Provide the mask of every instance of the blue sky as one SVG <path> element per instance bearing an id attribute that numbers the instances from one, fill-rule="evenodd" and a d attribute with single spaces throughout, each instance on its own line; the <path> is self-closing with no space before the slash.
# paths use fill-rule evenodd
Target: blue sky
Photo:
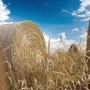
<path id="1" fill-rule="evenodd" d="M 59 35 L 62 35 L 66 41 L 70 41 L 70 40 L 74 42 L 78 42 L 82 36 L 83 39 L 85 34 L 85 33 L 87 30 L 88 25 L 88 21 L 90 18 L 90 0 L 0 0 L 3 4 L 2 7 L 5 7 L 5 9 L 3 9 L 3 13 L 6 14 L 7 18 L 6 19 L 3 17 L 4 19 L 1 18 L 0 21 L 3 22 L 17 22 L 25 20 L 31 20 L 38 24 L 38 25 L 44 34 L 45 34 L 46 38 L 49 37 L 53 40 L 51 41 L 58 42 L 59 40 Z M 1 17 L 4 16 L 3 14 Z M 4 12 L 7 11 L 7 13 Z"/>

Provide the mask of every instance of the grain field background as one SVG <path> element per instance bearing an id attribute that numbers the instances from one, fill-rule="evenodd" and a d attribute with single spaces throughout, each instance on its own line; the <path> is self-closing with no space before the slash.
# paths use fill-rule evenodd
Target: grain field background
<path id="1" fill-rule="evenodd" d="M 66 51 L 63 49 L 59 49 L 55 51 L 55 52 L 51 54 L 50 51 L 50 40 L 49 38 L 48 45 L 48 52 L 46 52 L 46 50 L 45 41 L 42 33 L 37 25 L 32 22 L 28 21 L 23 21 L 25 22 L 22 22 L 10 24 L 0 26 L 0 90 L 90 90 L 90 65 L 89 61 L 90 57 L 89 51 L 90 51 L 89 45 L 90 47 L 90 24 L 88 28 L 87 43 L 87 51 L 83 52 L 80 48 L 80 45 L 72 44 L 68 50 Z"/>

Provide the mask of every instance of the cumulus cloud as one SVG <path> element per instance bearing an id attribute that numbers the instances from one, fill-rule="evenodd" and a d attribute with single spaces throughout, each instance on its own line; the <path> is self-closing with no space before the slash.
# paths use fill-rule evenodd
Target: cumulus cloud
<path id="1" fill-rule="evenodd" d="M 81 18 L 81 21 L 85 21 L 90 20 L 90 0 L 80 0 L 80 6 L 77 10 L 72 12 L 72 14 L 71 12 L 72 16 L 76 16 Z"/>
<path id="2" fill-rule="evenodd" d="M 7 5 L 2 2 L 4 1 L 0 0 L 0 22 L 3 22 L 9 19 L 10 17 L 9 18 L 10 11 L 11 10 L 7 9 Z"/>
<path id="3" fill-rule="evenodd" d="M 84 32 L 84 33 L 80 35 L 81 40 L 82 38 L 81 42 L 80 47 L 81 45 L 81 51 L 82 49 L 85 53 L 86 47 L 87 36 L 87 32 Z"/>
<path id="4" fill-rule="evenodd" d="M 60 38 L 64 41 L 66 39 L 66 35 L 65 32 L 63 32 L 59 34 Z"/>
<path id="5" fill-rule="evenodd" d="M 85 34 L 80 35 L 81 38 L 86 39 L 87 36 L 87 32 L 83 33 Z"/>
<path id="6" fill-rule="evenodd" d="M 72 32 L 79 31 L 79 28 L 74 28 L 72 31 Z"/>
<path id="7" fill-rule="evenodd" d="M 63 39 L 64 37 L 64 41 L 65 47 L 64 46 L 62 42 L 61 43 L 61 38 L 60 37 L 56 38 L 51 38 L 49 36 L 44 33 L 45 43 L 46 41 L 46 46 L 48 49 L 48 45 L 49 37 L 50 39 L 50 51 L 53 52 L 56 50 L 62 48 L 60 49 L 64 48 L 67 49 L 68 47 L 69 46 L 74 43 L 76 42 L 73 40 L 71 40 L 67 39 L 65 32 L 61 32 L 63 33 L 58 34 L 62 36 Z"/>

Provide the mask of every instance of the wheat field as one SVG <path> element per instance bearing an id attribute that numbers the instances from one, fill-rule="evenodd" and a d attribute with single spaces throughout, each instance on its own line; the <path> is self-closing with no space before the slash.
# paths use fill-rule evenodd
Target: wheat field
<path id="1" fill-rule="evenodd" d="M 89 54 L 88 56 L 84 51 L 83 53 L 81 49 L 80 51 L 80 43 L 79 46 L 75 44 L 72 44 L 68 50 L 66 51 L 63 49 L 59 49 L 55 51 L 55 52 L 51 54 L 50 51 L 50 40 L 49 38 L 48 47 L 48 52 L 44 53 L 42 51 L 38 50 L 31 56 L 25 55 L 29 57 L 28 59 L 26 56 L 27 60 L 25 62 L 29 63 L 25 65 L 24 64 L 24 57 L 22 61 L 20 61 L 20 65 L 19 63 L 16 62 L 14 66 L 14 62 L 13 64 L 8 60 L 9 61 L 0 62 L 0 90 L 90 90 L 90 74 L 89 67 L 87 63 L 89 58 Z M 8 58 L 4 52 L 5 52 L 1 44 L 0 45 L 0 54 L 1 52 L 0 61 L 4 55 L 5 58 Z M 18 52 L 17 55 L 19 56 L 18 54 L 21 53 L 20 50 L 16 49 L 19 51 Z M 22 54 L 22 57 L 20 56 L 19 58 L 22 58 L 24 56 Z M 13 67 L 17 68 L 15 71 L 13 68 Z M 32 60 L 32 62 L 27 62 L 30 60 Z M 87 53 L 89 50 L 90 49 L 87 49 Z M 38 55 L 34 55 L 36 52 L 37 54 Z M 28 47 L 26 50 L 27 50 L 30 48 Z M 89 39 L 87 43 L 90 41 Z M 30 53 L 29 51 L 26 52 Z M 17 48 L 17 46 L 15 47 L 16 48 Z M 88 31 L 90 31 L 89 29 Z M 43 48 L 42 50 L 44 50 Z M 18 67 L 18 63 L 19 65 Z M 4 70 L 5 68 L 5 72 Z M 19 74 L 18 72 L 19 70 Z"/>

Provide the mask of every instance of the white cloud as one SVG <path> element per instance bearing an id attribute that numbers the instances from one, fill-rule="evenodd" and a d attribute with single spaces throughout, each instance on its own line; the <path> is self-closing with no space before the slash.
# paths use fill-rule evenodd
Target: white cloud
<path id="1" fill-rule="evenodd" d="M 64 38 L 63 40 L 63 44 L 61 41 L 61 38 L 60 37 L 56 38 L 50 38 L 50 52 L 54 52 L 55 51 L 59 48 L 59 49 L 63 49 L 63 47 L 66 51 L 70 46 L 70 45 L 74 43 L 78 44 L 80 43 L 76 41 L 72 39 L 67 39 L 66 33 L 64 32 L 63 32 L 58 35 L 60 35 Z M 86 42 L 87 32 L 86 32 L 82 34 L 81 33 L 80 37 L 82 40 L 81 39 L 81 44 L 80 44 L 79 48 L 79 50 L 81 46 L 81 50 L 84 51 L 86 50 Z M 49 36 L 44 33 L 45 43 L 46 41 L 46 46 L 48 49 L 48 46 Z M 82 28 L 84 29 L 83 26 Z M 65 48 L 64 46 L 65 43 Z"/>
<path id="2" fill-rule="evenodd" d="M 79 31 L 79 28 L 74 28 L 72 31 L 72 32 Z"/>
<path id="3" fill-rule="evenodd" d="M 85 21 L 90 20 L 90 0 L 80 0 L 80 6 L 77 10 L 72 12 L 72 14 L 71 12 L 72 16 L 76 16 L 81 18 L 81 21 Z"/>
<path id="4" fill-rule="evenodd" d="M 14 23 L 12 22 L 0 22 L 0 25 L 9 24 Z"/>
<path id="5" fill-rule="evenodd" d="M 88 18 L 81 19 L 81 21 L 86 21 L 90 20 L 90 17 L 86 17 Z"/>
<path id="6" fill-rule="evenodd" d="M 87 32 L 83 33 L 85 34 L 80 35 L 81 38 L 86 39 L 87 36 Z"/>
<path id="7" fill-rule="evenodd" d="M 60 33 L 59 35 L 62 39 L 66 39 L 66 35 L 65 32 Z"/>
<path id="8" fill-rule="evenodd" d="M 10 10 L 8 8 L 7 10 L 7 5 L 2 2 L 4 1 L 0 0 L 0 22 L 1 22 L 5 21 L 9 19 Z"/>
<path id="9" fill-rule="evenodd" d="M 59 48 L 63 48 L 67 49 L 67 47 L 76 42 L 74 40 L 70 40 L 66 38 L 65 32 L 61 32 L 63 33 L 59 34 L 60 36 L 61 34 L 64 39 L 65 48 L 63 44 L 64 43 L 62 43 L 60 38 L 50 38 L 50 51 L 53 52 Z M 44 33 L 45 43 L 46 41 L 46 46 L 48 49 L 48 46 L 49 36 Z"/>
<path id="10" fill-rule="evenodd" d="M 87 41 L 86 43 L 87 39 L 87 32 L 84 32 L 81 36 L 80 34 L 80 38 L 83 39 L 81 41 L 81 45 L 80 43 L 81 50 L 85 52 L 86 48 L 86 45 Z"/>
<path id="11" fill-rule="evenodd" d="M 72 13 L 68 10 L 62 9 L 61 11 L 65 13 L 70 13 L 68 14 Z"/>

